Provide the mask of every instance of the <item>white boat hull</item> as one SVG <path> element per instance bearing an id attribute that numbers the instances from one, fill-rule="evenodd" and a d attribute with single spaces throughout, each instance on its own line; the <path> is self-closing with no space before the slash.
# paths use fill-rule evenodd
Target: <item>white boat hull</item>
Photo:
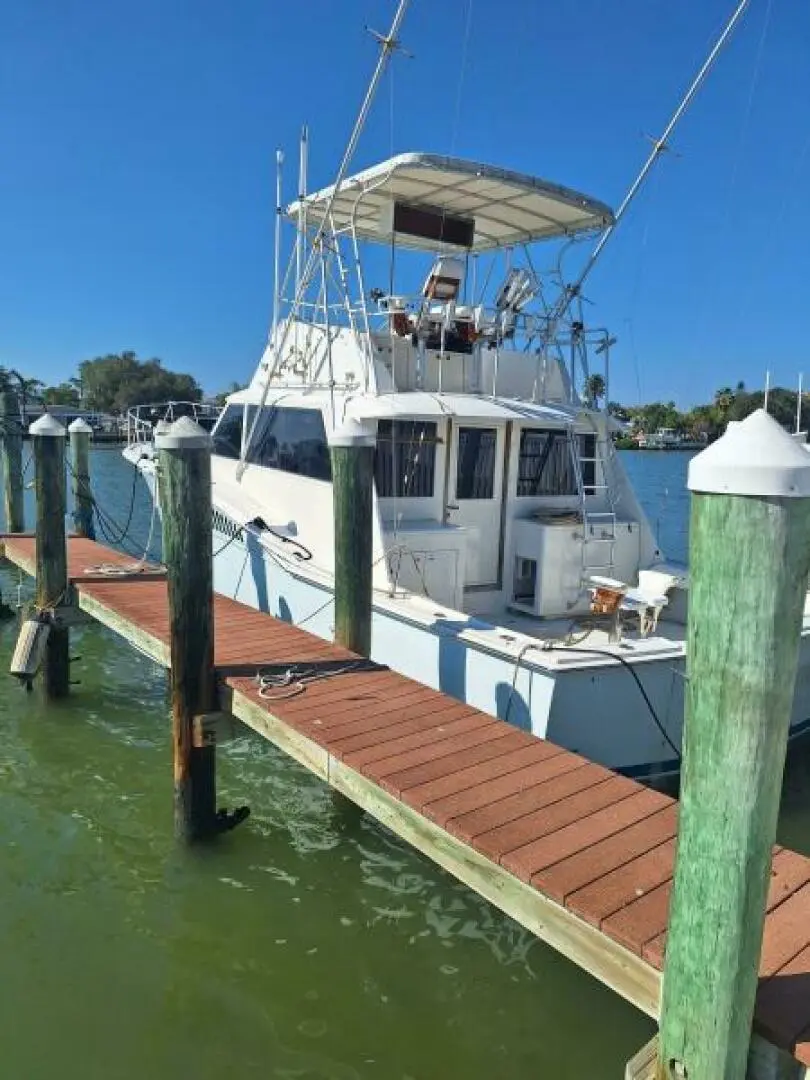
<path id="1" fill-rule="evenodd" d="M 516 659 L 458 638 L 458 632 L 471 626 L 465 615 L 457 621 L 439 618 L 429 627 L 375 604 L 372 627 L 372 658 L 407 676 L 607 766 L 634 775 L 661 775 L 678 771 L 677 756 L 656 725 L 630 672 L 616 664 L 552 673 L 524 658 L 515 673 Z M 247 545 L 215 531 L 214 583 L 216 591 L 331 640 L 333 629 L 332 589 L 288 568 L 268 554 L 256 538 L 248 536 Z M 665 660 L 644 662 L 640 678 L 658 716 L 674 746 L 680 747 L 683 706 L 683 661 Z"/>

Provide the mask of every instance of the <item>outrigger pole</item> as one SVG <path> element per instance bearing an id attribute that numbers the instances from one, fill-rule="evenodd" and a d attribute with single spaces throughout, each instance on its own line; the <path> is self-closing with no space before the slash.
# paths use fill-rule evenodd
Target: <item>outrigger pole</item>
<path id="1" fill-rule="evenodd" d="M 379 57 L 346 148 L 331 192 L 302 274 L 297 286 L 292 310 L 296 310 L 302 301 L 323 251 L 324 237 L 334 204 L 346 175 L 381 79 L 391 54 L 399 47 L 397 35 L 409 4 L 409 0 L 400 0 L 388 35 L 373 34 L 381 46 Z M 242 448 L 242 455 L 236 470 L 236 480 L 241 479 L 246 465 L 245 458 L 269 391 L 271 381 L 276 371 L 289 334 L 290 320 L 286 319 L 280 341 L 273 341 L 274 358 L 272 367 L 268 373 L 260 402 Z"/>
<path id="2" fill-rule="evenodd" d="M 655 141 L 651 152 L 615 214 L 613 222 L 605 229 L 574 284 L 565 286 L 562 294 L 548 321 L 546 335 L 546 343 L 555 337 L 559 322 L 564 316 L 573 300 L 580 295 L 582 287 L 590 274 L 610 239 L 661 153 L 668 149 L 668 140 L 713 66 L 717 56 L 739 22 L 751 0 L 741 0 L 685 94 L 661 136 Z"/>
<path id="3" fill-rule="evenodd" d="M 277 149 L 276 154 L 276 212 L 274 246 L 274 286 L 272 320 L 271 340 L 275 341 L 278 320 L 280 301 L 280 257 L 281 219 L 283 210 L 282 197 L 282 174 L 284 155 L 282 149 Z"/>

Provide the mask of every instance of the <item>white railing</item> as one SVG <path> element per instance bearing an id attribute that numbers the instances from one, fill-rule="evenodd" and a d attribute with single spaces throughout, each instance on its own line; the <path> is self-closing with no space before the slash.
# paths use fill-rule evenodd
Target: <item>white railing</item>
<path id="1" fill-rule="evenodd" d="M 127 445 L 151 442 L 154 436 L 154 427 L 158 422 L 163 421 L 170 423 L 183 416 L 189 416 L 199 424 L 210 431 L 221 413 L 221 406 L 206 403 L 183 401 L 171 401 L 153 404 L 144 404 L 132 407 L 128 410 L 126 419 Z"/>
<path id="2" fill-rule="evenodd" d="M 563 322 L 558 325 L 554 334 L 550 336 L 551 320 L 549 314 L 500 308 L 491 305 L 461 301 L 428 300 L 421 294 L 384 295 L 373 292 L 370 297 L 375 306 L 371 309 L 364 300 L 329 304 L 327 308 L 331 325 L 349 326 L 347 314 L 355 318 L 367 315 L 372 330 L 377 333 L 389 329 L 400 336 L 423 335 L 436 331 L 444 324 L 468 328 L 471 338 L 511 345 L 517 348 L 524 347 L 527 341 L 536 343 L 547 339 L 549 345 L 570 346 L 572 340 L 591 346 L 601 345 L 607 336 L 607 331 L 586 326 L 574 328 Z M 302 300 L 298 306 L 300 322 L 324 325 L 324 304 Z"/>

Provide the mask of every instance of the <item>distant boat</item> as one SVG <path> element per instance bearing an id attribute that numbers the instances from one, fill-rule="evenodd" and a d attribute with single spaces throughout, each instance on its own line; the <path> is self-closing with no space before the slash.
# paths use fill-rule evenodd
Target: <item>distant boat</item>
<path id="1" fill-rule="evenodd" d="M 705 441 L 688 437 L 671 428 L 660 428 L 656 432 L 639 436 L 637 443 L 639 449 L 652 450 L 685 451 L 701 450 L 706 447 Z"/>

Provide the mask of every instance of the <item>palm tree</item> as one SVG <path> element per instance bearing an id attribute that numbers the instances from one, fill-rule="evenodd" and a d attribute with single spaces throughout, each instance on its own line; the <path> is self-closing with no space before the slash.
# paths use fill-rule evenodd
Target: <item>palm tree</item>
<path id="1" fill-rule="evenodd" d="M 584 390 L 585 398 L 590 407 L 598 409 L 599 405 L 599 400 L 605 396 L 606 390 L 606 386 L 604 378 L 601 374 L 596 373 L 589 376 L 586 380 Z"/>
<path id="2" fill-rule="evenodd" d="M 735 398 L 735 394 L 730 387 L 727 386 L 715 392 L 714 399 L 715 405 L 723 414 L 727 413 L 733 403 Z"/>
<path id="3" fill-rule="evenodd" d="M 12 368 L 8 373 L 9 378 L 15 382 L 19 401 L 20 413 L 23 425 L 27 427 L 27 405 L 40 400 L 39 390 L 45 386 L 41 379 L 28 379 Z"/>
<path id="4" fill-rule="evenodd" d="M 72 377 L 67 380 L 68 385 L 72 386 L 76 391 L 78 395 L 79 405 L 83 405 L 83 381 L 80 375 L 79 377 Z"/>

